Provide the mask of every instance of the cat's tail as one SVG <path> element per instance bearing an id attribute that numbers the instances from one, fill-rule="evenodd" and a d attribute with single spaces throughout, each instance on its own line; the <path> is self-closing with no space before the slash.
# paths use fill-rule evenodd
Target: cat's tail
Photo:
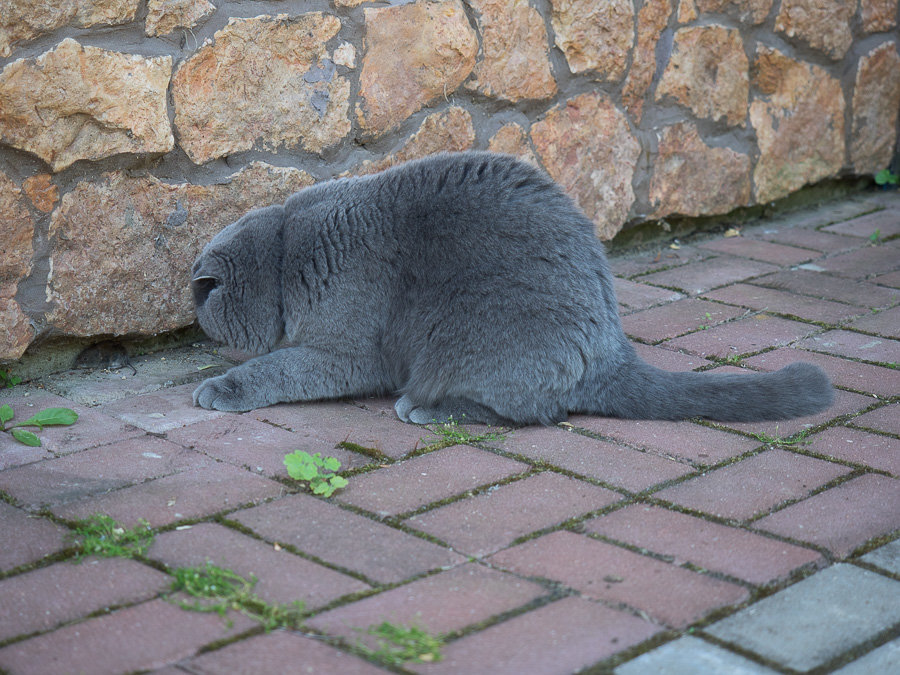
<path id="1" fill-rule="evenodd" d="M 727 374 L 663 371 L 636 358 L 616 373 L 616 377 L 601 388 L 593 388 L 600 409 L 582 411 L 626 418 L 673 420 L 700 417 L 723 421 L 756 421 L 785 419 L 813 414 L 828 408 L 833 400 L 833 389 L 827 376 L 818 366 L 798 361 L 772 373 Z"/>

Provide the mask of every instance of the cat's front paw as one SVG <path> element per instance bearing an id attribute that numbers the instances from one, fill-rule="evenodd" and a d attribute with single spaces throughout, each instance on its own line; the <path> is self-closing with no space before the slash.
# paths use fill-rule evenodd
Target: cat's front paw
<path id="1" fill-rule="evenodd" d="M 204 408 L 230 412 L 244 412 L 265 406 L 267 403 L 262 396 L 244 386 L 240 379 L 229 372 L 223 375 L 207 379 L 196 388 L 193 394 L 194 405 Z"/>

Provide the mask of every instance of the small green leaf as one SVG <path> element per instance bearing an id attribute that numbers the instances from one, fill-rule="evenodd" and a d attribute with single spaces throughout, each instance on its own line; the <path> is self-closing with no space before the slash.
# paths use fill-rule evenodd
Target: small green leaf
<path id="1" fill-rule="evenodd" d="M 329 498 L 334 491 L 334 490 L 326 480 L 319 478 L 311 481 L 310 484 L 314 494 L 319 494 L 324 495 Z"/>
<path id="2" fill-rule="evenodd" d="M 12 408 L 8 405 L 4 404 L 5 405 L 0 406 L 0 429 L 4 425 L 14 417 L 14 413 Z"/>
<path id="3" fill-rule="evenodd" d="M 340 476 L 334 476 L 330 479 L 330 483 L 333 488 L 338 489 L 346 487 L 348 484 L 348 480 Z"/>
<path id="4" fill-rule="evenodd" d="M 78 415 L 73 410 L 66 408 L 48 408 L 41 411 L 27 420 L 18 423 L 13 426 L 37 426 L 42 429 L 45 426 L 54 426 L 61 425 L 66 426 L 74 424 L 78 420 Z"/>
<path id="5" fill-rule="evenodd" d="M 341 465 L 340 461 L 333 457 L 326 457 L 323 462 L 324 468 L 330 471 L 334 472 L 340 469 Z"/>
<path id="6" fill-rule="evenodd" d="M 297 451 L 285 456 L 284 463 L 290 476 L 296 480 L 310 481 L 318 475 L 318 470 L 309 454 L 302 451 Z"/>
<path id="7" fill-rule="evenodd" d="M 33 433 L 29 431 L 17 428 L 13 428 L 11 432 L 14 438 L 25 445 L 32 447 L 40 447 L 41 445 L 40 439 Z"/>

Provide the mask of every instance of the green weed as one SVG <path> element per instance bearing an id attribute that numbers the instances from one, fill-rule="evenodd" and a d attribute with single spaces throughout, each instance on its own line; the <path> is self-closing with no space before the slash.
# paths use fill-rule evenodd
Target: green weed
<path id="1" fill-rule="evenodd" d="M 377 645 L 377 649 L 372 649 L 361 641 L 357 645 L 358 649 L 368 656 L 388 666 L 401 667 L 409 661 L 422 662 L 436 662 L 442 659 L 441 650 L 445 644 L 441 636 L 433 636 L 423 629 L 413 625 L 408 626 L 391 624 L 388 621 L 368 628 L 365 633 L 374 637 Z"/>
<path id="2" fill-rule="evenodd" d="M 128 558 L 144 555 L 153 542 L 154 536 L 147 521 L 141 520 L 139 525 L 131 529 L 124 528 L 108 515 L 96 514 L 88 518 L 78 521 L 75 530 L 69 535 L 79 547 L 78 558 L 94 555 L 101 557 L 121 557 Z"/>
<path id="3" fill-rule="evenodd" d="M 892 185 L 896 185 L 900 184 L 900 175 L 894 173 L 889 169 L 883 169 L 875 174 L 874 178 L 876 183 L 881 186 Z"/>
<path id="4" fill-rule="evenodd" d="M 9 433 L 19 442 L 32 447 L 41 447 L 41 442 L 37 435 L 30 431 L 20 428 L 26 426 L 38 427 L 39 430 L 46 426 L 69 425 L 74 424 L 79 417 L 73 410 L 66 408 L 48 408 L 41 411 L 26 420 L 11 425 L 7 428 L 6 424 L 14 418 L 14 412 L 11 406 L 5 404 L 0 407 L 0 431 Z"/>
<path id="5" fill-rule="evenodd" d="M 876 230 L 868 237 L 869 241 L 873 244 L 877 243 L 880 237 L 880 229 L 876 228 Z"/>
<path id="6" fill-rule="evenodd" d="M 305 611 L 304 604 L 299 601 L 286 605 L 270 605 L 252 592 L 257 580 L 253 575 L 249 580 L 233 571 L 207 562 L 205 566 L 178 568 L 173 571 L 174 580 L 171 588 L 173 592 L 183 592 L 197 599 L 192 602 L 177 599 L 177 604 L 183 609 L 202 612 L 214 612 L 224 617 L 229 610 L 235 610 L 261 623 L 266 631 L 278 628 L 300 628 Z"/>
<path id="7" fill-rule="evenodd" d="M 14 375 L 8 370 L 0 370 L 0 388 L 11 388 L 19 384 L 22 380 L 21 378 Z"/>
<path id="8" fill-rule="evenodd" d="M 448 441 L 454 444 L 470 444 L 480 442 L 497 440 L 502 438 L 502 433 L 494 432 L 489 432 L 482 434 L 472 434 L 468 430 L 461 426 L 451 417 L 447 423 L 430 425 L 426 428 L 438 437 L 437 439 L 421 439 L 425 445 L 430 445 L 440 440 Z"/>
<path id="9" fill-rule="evenodd" d="M 333 457 L 322 457 L 320 452 L 313 455 L 299 450 L 285 456 L 284 460 L 289 476 L 297 480 L 308 482 L 313 494 L 319 494 L 329 497 L 338 489 L 346 487 L 348 480 L 334 473 L 339 470 L 341 465 L 340 461 Z"/>
<path id="10" fill-rule="evenodd" d="M 795 448 L 799 446 L 808 444 L 807 436 L 809 435 L 809 429 L 804 429 L 792 435 L 784 437 L 774 436 L 764 433 L 755 433 L 751 435 L 761 442 L 771 447 L 782 448 Z"/>

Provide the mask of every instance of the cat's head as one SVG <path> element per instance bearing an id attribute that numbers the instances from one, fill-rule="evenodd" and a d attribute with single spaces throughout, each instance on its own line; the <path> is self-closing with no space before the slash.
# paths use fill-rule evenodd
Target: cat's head
<path id="1" fill-rule="evenodd" d="M 280 205 L 253 210 L 217 234 L 204 249 L 192 267 L 192 291 L 197 314 L 201 327 L 212 338 L 241 350 L 259 354 L 271 351 L 281 339 L 284 329 L 281 288 L 283 209 Z"/>

